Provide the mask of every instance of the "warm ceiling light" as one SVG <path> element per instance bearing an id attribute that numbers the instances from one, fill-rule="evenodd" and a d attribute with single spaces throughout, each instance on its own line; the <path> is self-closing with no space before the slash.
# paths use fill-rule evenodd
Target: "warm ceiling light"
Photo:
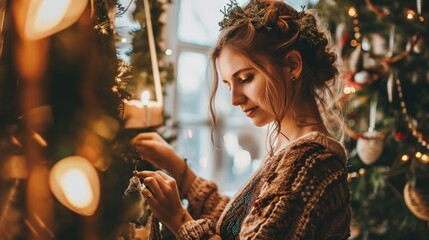
<path id="1" fill-rule="evenodd" d="M 24 23 L 24 37 L 31 40 L 37 40 L 49 36 L 66 28 L 76 22 L 86 8 L 88 0 L 29 0 L 21 6 L 21 10 L 27 10 Z"/>
<path id="2" fill-rule="evenodd" d="M 81 215 L 89 216 L 94 214 L 98 206 L 100 195 L 100 184 L 97 172 L 91 163 L 85 159 L 79 156 L 71 156 L 61 160 L 53 166 L 50 173 L 49 182 L 51 190 L 58 201 L 71 210 Z"/>

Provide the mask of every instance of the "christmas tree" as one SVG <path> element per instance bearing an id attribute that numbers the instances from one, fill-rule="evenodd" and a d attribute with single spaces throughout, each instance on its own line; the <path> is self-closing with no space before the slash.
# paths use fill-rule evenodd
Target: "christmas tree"
<path id="1" fill-rule="evenodd" d="M 55 1 L 55 7 L 43 1 L 1 1 L 0 12 L 1 47 L 0 74 L 0 239 L 134 239 L 134 229 L 129 223 L 132 204 L 124 200 L 124 192 L 134 169 L 133 161 L 136 157 L 129 144 L 130 139 L 125 138 L 122 117 L 123 99 L 131 97 L 120 78 L 128 69 L 117 59 L 116 44 L 115 17 L 127 9 L 113 0 L 77 0 L 70 4 L 65 1 Z"/>
<path id="2" fill-rule="evenodd" d="M 344 69 L 344 73 L 341 77 L 345 84 L 344 97 L 338 105 L 345 113 L 345 131 L 349 138 L 347 145 L 349 153 L 349 176 L 352 199 L 353 222 L 352 239 L 429 239 L 428 223 L 429 219 L 429 52 L 428 48 L 429 40 L 428 24 L 429 20 L 429 5 L 425 1 L 369 0 L 362 1 L 340 0 L 322 0 L 316 5 L 320 13 L 335 34 L 335 40 L 341 65 Z"/>

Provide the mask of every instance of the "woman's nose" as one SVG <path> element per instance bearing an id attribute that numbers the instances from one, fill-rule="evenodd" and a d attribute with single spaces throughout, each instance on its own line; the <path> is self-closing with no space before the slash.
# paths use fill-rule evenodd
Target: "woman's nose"
<path id="1" fill-rule="evenodd" d="M 232 86 L 231 91 L 231 104 L 235 106 L 236 106 L 240 105 L 245 102 L 246 97 L 245 96 L 239 88 L 233 88 Z"/>

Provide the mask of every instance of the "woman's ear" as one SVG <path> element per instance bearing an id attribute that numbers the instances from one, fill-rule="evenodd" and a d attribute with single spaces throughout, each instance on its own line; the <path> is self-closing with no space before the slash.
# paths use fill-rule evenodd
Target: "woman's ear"
<path id="1" fill-rule="evenodd" d="M 300 53 L 296 50 L 292 50 L 285 56 L 285 60 L 287 65 L 287 69 L 291 75 L 290 77 L 292 78 L 296 78 L 297 79 L 301 75 L 302 69 L 302 57 Z"/>

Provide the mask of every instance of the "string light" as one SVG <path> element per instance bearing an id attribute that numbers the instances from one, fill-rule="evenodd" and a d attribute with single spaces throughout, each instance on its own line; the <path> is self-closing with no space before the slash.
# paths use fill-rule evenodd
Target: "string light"
<path id="1" fill-rule="evenodd" d="M 348 86 L 343 89 L 344 94 L 349 94 L 357 92 L 355 91 L 357 90 L 353 87 L 350 87 Z"/>
<path id="2" fill-rule="evenodd" d="M 108 29 L 111 27 L 109 22 L 107 21 L 103 21 L 105 22 L 102 22 L 94 26 L 94 29 L 98 31 L 100 34 L 104 35 L 108 35 L 109 33 Z"/>
<path id="3" fill-rule="evenodd" d="M 407 10 L 406 13 L 406 18 L 409 20 L 415 19 L 413 18 L 417 15 L 416 14 L 413 10 Z"/>
<path id="4" fill-rule="evenodd" d="M 411 117 L 408 114 L 406 104 L 403 97 L 404 95 L 402 90 L 401 83 L 399 78 L 396 78 L 396 83 L 399 97 L 400 101 L 400 105 L 402 109 L 402 113 L 404 114 L 408 127 L 412 132 L 413 138 L 414 136 L 421 145 L 429 150 L 429 145 L 426 140 L 427 138 L 418 130 L 416 126 L 413 122 Z"/>
<path id="5" fill-rule="evenodd" d="M 349 8 L 348 13 L 350 17 L 357 17 L 358 13 L 357 15 L 357 11 L 356 8 L 352 6 L 352 7 Z"/>
<path id="6" fill-rule="evenodd" d="M 420 159 L 421 162 L 425 164 L 429 163 L 429 159 L 428 155 L 424 154 L 423 154 Z"/>
<path id="7" fill-rule="evenodd" d="M 357 9 L 353 6 L 351 6 L 348 11 L 348 15 L 353 18 L 353 21 L 352 21 L 354 25 L 353 29 L 354 33 L 353 35 L 354 39 L 351 40 L 350 43 L 351 46 L 354 47 L 358 46 L 358 41 L 361 37 L 362 35 L 360 31 L 359 22 L 358 18 L 357 20 L 358 14 Z"/>
<path id="8" fill-rule="evenodd" d="M 406 162 L 410 159 L 408 155 L 403 155 L 401 158 L 402 161 L 405 162 Z"/>

